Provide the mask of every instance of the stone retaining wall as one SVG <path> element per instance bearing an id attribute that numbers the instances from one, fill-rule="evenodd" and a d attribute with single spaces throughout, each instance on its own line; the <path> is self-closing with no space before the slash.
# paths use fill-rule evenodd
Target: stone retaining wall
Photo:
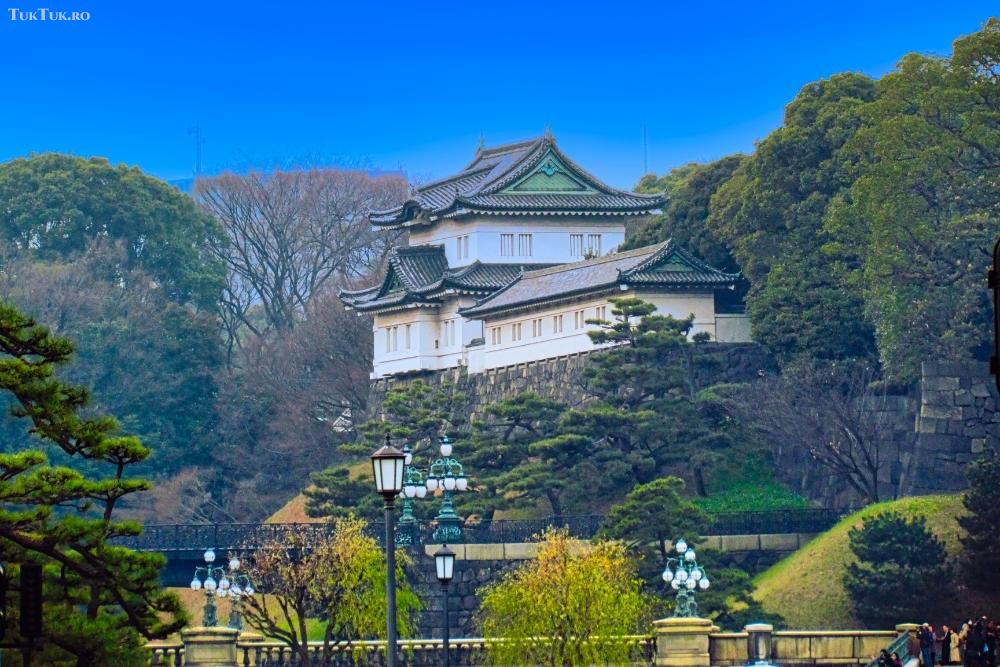
<path id="1" fill-rule="evenodd" d="M 902 493 L 915 495 L 958 491 L 966 487 L 965 466 L 988 446 L 996 447 L 1000 437 L 1000 419 L 995 382 L 989 373 L 988 363 L 979 362 L 925 362 L 922 366 L 922 378 L 920 388 L 920 409 L 916 421 L 916 441 L 912 452 L 903 458 L 904 473 L 901 488 Z"/>

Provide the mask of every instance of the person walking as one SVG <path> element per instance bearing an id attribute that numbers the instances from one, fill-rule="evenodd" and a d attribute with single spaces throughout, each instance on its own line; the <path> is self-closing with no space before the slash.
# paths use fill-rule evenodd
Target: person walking
<path id="1" fill-rule="evenodd" d="M 924 623 L 920 628 L 918 635 L 921 657 L 921 662 L 924 667 L 934 667 L 934 637 L 932 628 L 928 623 Z"/>
<path id="2" fill-rule="evenodd" d="M 940 664 L 943 665 L 950 665 L 952 661 L 952 654 L 951 650 L 952 644 L 952 639 L 956 634 L 946 625 L 942 625 L 941 634 L 939 638 L 941 643 Z"/>

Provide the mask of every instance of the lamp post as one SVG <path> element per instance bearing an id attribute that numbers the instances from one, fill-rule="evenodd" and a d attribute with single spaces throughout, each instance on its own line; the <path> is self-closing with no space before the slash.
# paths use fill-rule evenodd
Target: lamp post
<path id="1" fill-rule="evenodd" d="M 242 562 L 236 557 L 232 557 L 229 562 L 231 585 L 223 592 L 220 588 L 220 597 L 231 597 L 231 607 L 228 627 L 241 631 L 243 627 L 240 605 L 243 597 L 253 595 L 255 591 L 248 576 L 238 571 Z"/>
<path id="2" fill-rule="evenodd" d="M 697 616 L 697 604 L 695 598 L 695 589 L 708 590 L 710 583 L 705 569 L 697 564 L 695 550 L 688 545 L 684 539 L 675 540 L 675 549 L 678 557 L 669 557 L 662 575 L 664 582 L 668 583 L 676 593 L 676 600 L 674 610 L 674 617 L 692 617 Z"/>
<path id="3" fill-rule="evenodd" d="M 406 456 L 403 452 L 392 446 L 390 437 L 387 432 L 384 445 L 371 455 L 376 491 L 384 498 L 385 518 L 385 542 L 387 569 L 386 591 L 387 595 L 387 638 L 386 661 L 387 667 L 396 667 L 396 646 L 397 640 L 395 586 L 395 559 L 394 506 L 396 496 L 400 494 L 403 487 L 403 474 Z"/>
<path id="4" fill-rule="evenodd" d="M 435 541 L 443 543 L 460 541 L 462 537 L 462 523 L 454 508 L 452 497 L 453 491 L 464 491 L 468 489 L 468 481 L 465 476 L 463 466 L 456 460 L 451 458 L 452 446 L 447 437 L 443 436 L 440 440 L 440 445 L 439 449 L 441 456 L 431 464 L 426 482 L 426 486 L 429 491 L 434 491 L 440 487 L 443 491 L 443 500 L 441 508 L 436 518 L 437 526 L 433 535 Z"/>
<path id="5" fill-rule="evenodd" d="M 396 539 L 397 546 L 414 546 L 418 541 L 417 520 L 413 513 L 412 498 L 425 498 L 427 492 L 424 476 L 412 463 L 413 457 L 410 445 L 406 444 L 403 448 L 405 468 L 405 478 L 403 488 L 403 506 L 399 524 L 399 533 Z"/>
<path id="6" fill-rule="evenodd" d="M 434 553 L 437 577 L 442 587 L 444 621 L 443 634 L 443 649 L 444 659 L 442 663 L 444 667 L 450 667 L 449 626 L 449 603 L 448 588 L 454 573 L 455 553 L 445 545 Z"/>
<path id="7" fill-rule="evenodd" d="M 230 586 L 230 582 L 223 567 L 213 565 L 216 558 L 215 549 L 209 548 L 204 552 L 203 557 L 206 565 L 196 567 L 190 586 L 193 591 L 204 590 L 206 599 L 203 609 L 203 627 L 213 627 L 217 625 L 217 612 L 214 598 L 218 591 L 227 591 Z"/>

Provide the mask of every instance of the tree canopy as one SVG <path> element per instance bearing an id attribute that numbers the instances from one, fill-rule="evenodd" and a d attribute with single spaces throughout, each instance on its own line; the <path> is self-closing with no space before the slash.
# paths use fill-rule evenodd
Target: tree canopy
<path id="1" fill-rule="evenodd" d="M 176 597 L 159 586 L 159 571 L 166 560 L 159 554 L 135 552 L 111 543 L 112 538 L 140 533 L 137 523 L 115 521 L 115 511 L 123 499 L 149 488 L 147 481 L 130 477 L 127 473 L 150 454 L 137 437 L 117 435 L 118 425 L 114 418 L 86 413 L 90 393 L 83 386 L 64 384 L 54 374 L 70 360 L 74 348 L 68 340 L 51 336 L 46 329 L 0 301 L 0 391 L 13 398 L 12 416 L 28 421 L 30 436 L 23 437 L 17 452 L 0 454 L 0 559 L 9 564 L 41 563 L 45 572 L 45 664 L 87 666 L 146 664 L 141 639 L 163 638 L 183 626 L 187 620 Z M 85 475 L 71 468 L 52 466 L 38 446 L 42 440 L 74 459 L 83 459 L 100 474 Z"/>
<path id="2" fill-rule="evenodd" d="M 109 278 L 121 278 L 131 270 L 140 269 L 160 283 L 171 299 L 180 303 L 192 303 L 211 309 L 215 307 L 225 274 L 221 262 L 208 251 L 208 244 L 221 238 L 222 228 L 214 219 L 198 210 L 193 200 L 161 180 L 148 176 L 137 168 L 121 164 L 113 166 L 103 158 L 85 158 L 55 153 L 45 153 L 0 163 L 0 238 L 18 253 L 48 261 L 72 259 L 100 239 L 121 243 L 127 251 L 122 262 L 105 267 Z"/>

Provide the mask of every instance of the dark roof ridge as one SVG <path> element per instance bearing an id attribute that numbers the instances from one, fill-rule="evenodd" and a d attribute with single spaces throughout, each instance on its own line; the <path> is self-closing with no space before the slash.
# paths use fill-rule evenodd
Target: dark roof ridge
<path id="1" fill-rule="evenodd" d="M 485 157 L 494 157 L 508 153 L 512 153 L 522 149 L 527 148 L 543 139 L 539 137 L 530 139 L 522 140 L 486 147 L 478 147 L 473 160 L 464 169 L 468 170 L 481 159 Z"/>

